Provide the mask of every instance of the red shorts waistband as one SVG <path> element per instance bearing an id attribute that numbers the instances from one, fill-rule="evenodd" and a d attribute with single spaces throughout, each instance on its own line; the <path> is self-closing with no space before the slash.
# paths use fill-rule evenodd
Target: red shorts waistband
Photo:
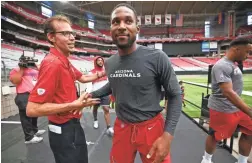
<path id="1" fill-rule="evenodd" d="M 159 114 L 152 118 L 148 120 L 138 123 L 131 123 L 125 122 L 121 120 L 118 118 L 117 119 L 122 122 L 128 125 L 135 126 L 144 126 L 148 124 L 150 124 L 160 119 L 163 119 L 162 115 L 160 112 Z"/>

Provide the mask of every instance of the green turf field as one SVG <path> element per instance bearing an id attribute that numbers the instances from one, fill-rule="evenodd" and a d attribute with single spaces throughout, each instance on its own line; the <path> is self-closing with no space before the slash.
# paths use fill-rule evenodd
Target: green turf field
<path id="1" fill-rule="evenodd" d="M 207 90 L 208 89 L 204 88 L 195 86 L 187 84 L 184 83 L 185 91 L 185 99 L 190 101 L 199 106 L 201 106 L 202 97 L 202 93 L 204 93 L 206 96 Z M 181 80 L 195 83 L 204 84 L 206 85 L 207 83 L 207 75 L 178 75 L 178 79 Z M 186 107 L 183 107 L 183 111 L 187 113 L 190 116 L 195 118 L 200 117 L 200 109 L 186 102 Z M 251 91 L 252 93 L 252 74 L 245 74 L 244 76 L 243 74 L 244 86 L 244 91 Z M 252 106 L 252 97 L 250 96 L 242 95 L 242 99 L 250 106 Z M 209 93 L 211 93 L 211 91 L 209 88 Z M 163 105 L 163 101 L 162 100 L 161 105 Z"/>

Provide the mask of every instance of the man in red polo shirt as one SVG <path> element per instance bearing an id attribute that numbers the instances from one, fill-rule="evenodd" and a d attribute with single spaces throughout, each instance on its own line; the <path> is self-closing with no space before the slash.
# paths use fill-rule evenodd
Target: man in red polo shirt
<path id="1" fill-rule="evenodd" d="M 44 25 L 44 31 L 47 36 L 48 41 L 53 45 L 49 53 L 44 59 L 41 64 L 37 83 L 31 92 L 27 108 L 27 115 L 33 117 L 48 116 L 49 122 L 49 142 L 55 158 L 56 163 L 88 163 L 88 155 L 84 131 L 81 126 L 79 120 L 81 116 L 78 112 L 84 107 L 94 105 L 99 103 L 98 99 L 89 98 L 87 93 L 82 94 L 77 100 L 75 84 L 75 79 L 83 83 L 90 82 L 104 76 L 105 72 L 99 72 L 92 75 L 84 75 L 73 66 L 69 61 L 67 57 L 74 51 L 75 33 L 72 29 L 70 20 L 66 16 L 57 15 L 47 19 Z"/>

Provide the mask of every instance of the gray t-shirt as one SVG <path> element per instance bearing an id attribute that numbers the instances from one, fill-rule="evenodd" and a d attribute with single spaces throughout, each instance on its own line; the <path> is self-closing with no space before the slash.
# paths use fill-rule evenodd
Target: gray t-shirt
<path id="1" fill-rule="evenodd" d="M 124 56 L 120 56 L 116 54 L 110 57 L 105 63 L 105 67 L 109 82 L 106 86 L 106 88 L 93 92 L 93 97 L 100 97 L 111 92 L 114 95 L 116 104 L 116 113 L 118 118 L 126 122 L 137 123 L 148 120 L 154 117 L 164 109 L 159 105 L 161 94 L 161 86 L 163 86 L 168 98 L 168 110 L 166 118 L 166 123 L 165 130 L 171 134 L 173 134 L 181 112 L 182 104 L 180 93 L 180 89 L 177 78 L 170 61 L 167 55 L 163 51 L 142 46 L 139 46 L 132 54 Z"/>
<path id="2" fill-rule="evenodd" d="M 208 107 L 214 110 L 221 112 L 231 113 L 239 111 L 239 109 L 230 102 L 227 98 L 223 96 L 222 92 L 219 86 L 219 83 L 227 82 L 231 82 L 233 86 L 233 90 L 240 96 L 242 92 L 243 88 L 243 84 L 242 73 L 238 67 L 233 62 L 229 60 L 225 57 L 221 59 L 213 66 L 211 75 L 212 79 L 211 84 L 212 82 L 212 93 L 209 98 L 208 105 Z"/>

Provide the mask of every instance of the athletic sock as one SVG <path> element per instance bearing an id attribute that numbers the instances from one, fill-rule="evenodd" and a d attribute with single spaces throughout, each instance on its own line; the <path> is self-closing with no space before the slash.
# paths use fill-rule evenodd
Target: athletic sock
<path id="1" fill-rule="evenodd" d="M 212 154 L 208 154 L 205 150 L 204 158 L 207 160 L 211 161 L 213 155 Z"/>
<path id="2" fill-rule="evenodd" d="M 108 125 L 107 128 L 108 129 L 112 126 Z"/>
<path id="3" fill-rule="evenodd" d="M 238 163 L 247 163 L 248 157 L 244 156 L 240 154 L 238 156 Z"/>

